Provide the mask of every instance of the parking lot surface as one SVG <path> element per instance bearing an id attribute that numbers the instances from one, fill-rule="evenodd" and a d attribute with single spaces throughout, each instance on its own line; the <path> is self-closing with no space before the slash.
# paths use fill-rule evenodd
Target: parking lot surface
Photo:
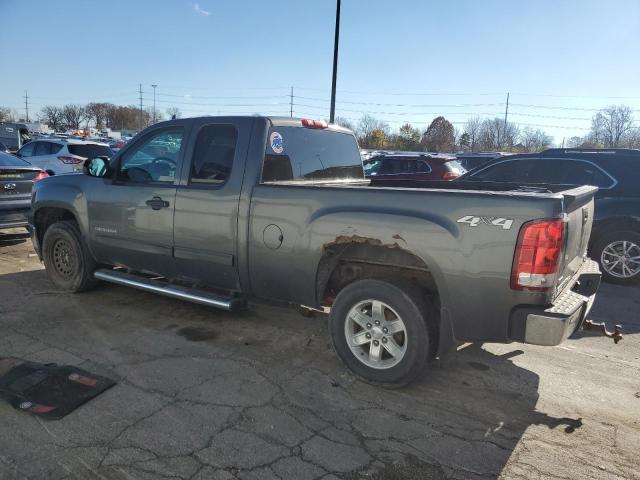
<path id="1" fill-rule="evenodd" d="M 467 345 L 441 365 L 436 365 L 412 387 L 388 391 L 362 383 L 347 372 L 329 346 L 325 318 L 303 316 L 297 310 L 258 305 L 236 315 L 104 283 L 89 293 L 70 295 L 55 291 L 21 230 L 0 233 L 0 356 L 14 356 L 34 361 L 70 364 L 116 379 L 117 385 L 60 421 L 43 421 L 0 402 L 0 478 L 154 479 L 159 478 L 196 479 L 459 479 L 492 478 L 527 479 L 640 479 L 640 288 L 603 285 L 590 318 L 624 325 L 625 337 L 618 346 L 606 338 L 584 333 L 556 348 L 515 344 Z"/>

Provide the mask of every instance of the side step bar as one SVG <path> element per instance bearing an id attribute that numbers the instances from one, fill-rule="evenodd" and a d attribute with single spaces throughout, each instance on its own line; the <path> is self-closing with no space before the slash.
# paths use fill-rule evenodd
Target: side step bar
<path id="1" fill-rule="evenodd" d="M 169 297 L 188 301 L 229 311 L 235 311 L 244 306 L 244 300 L 237 298 L 227 297 L 200 290 L 183 287 L 165 282 L 131 274 L 121 271 L 106 269 L 100 269 L 94 272 L 94 278 L 101 280 L 117 284 L 136 288 L 145 291 L 155 293 Z"/>

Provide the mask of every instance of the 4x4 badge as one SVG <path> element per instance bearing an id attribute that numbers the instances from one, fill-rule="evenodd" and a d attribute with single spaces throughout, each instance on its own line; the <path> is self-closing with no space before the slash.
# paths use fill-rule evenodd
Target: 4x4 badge
<path id="1" fill-rule="evenodd" d="M 489 217 L 481 216 L 467 215 L 457 220 L 457 223 L 465 223 L 472 227 L 476 227 L 481 224 L 492 226 L 499 226 L 506 230 L 510 229 L 513 223 L 513 219 L 509 219 L 500 217 Z"/>

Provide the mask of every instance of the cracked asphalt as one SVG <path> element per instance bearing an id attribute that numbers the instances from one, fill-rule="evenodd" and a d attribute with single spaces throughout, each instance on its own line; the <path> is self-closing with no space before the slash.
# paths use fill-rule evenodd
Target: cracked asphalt
<path id="1" fill-rule="evenodd" d="M 0 479 L 22 479 L 334 479 L 640 479 L 640 288 L 603 285 L 590 318 L 623 325 L 627 335 L 620 344 L 586 332 L 556 348 L 514 344 L 466 345 L 441 365 L 435 364 L 414 386 L 400 390 L 385 390 L 357 381 L 341 364 L 329 345 L 325 318 L 304 316 L 294 309 L 259 306 L 235 315 L 108 284 L 86 294 L 69 295 L 55 291 L 21 231 L 0 232 L 0 356 L 14 356 L 34 361 L 70 364 L 116 379 L 119 384 L 59 421 L 43 421 L 0 402 Z"/>

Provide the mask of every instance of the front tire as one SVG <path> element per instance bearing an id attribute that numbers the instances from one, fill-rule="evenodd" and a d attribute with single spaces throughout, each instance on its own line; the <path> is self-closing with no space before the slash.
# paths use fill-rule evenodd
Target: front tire
<path id="1" fill-rule="evenodd" d="M 408 384 L 414 380 L 424 371 L 433 347 L 430 337 L 427 323 L 432 310 L 428 301 L 423 293 L 409 285 L 401 286 L 380 280 L 366 279 L 349 284 L 338 294 L 332 307 L 329 319 L 329 329 L 335 350 L 346 366 L 362 379 L 368 382 L 389 387 L 400 387 Z"/>
<path id="2" fill-rule="evenodd" d="M 45 232 L 42 245 L 44 265 L 51 281 L 62 290 L 73 293 L 85 291 L 96 285 L 97 281 L 92 277 L 96 267 L 96 263 L 84 244 L 79 230 L 76 223 L 71 221 L 62 221 L 53 224 Z"/>
<path id="3" fill-rule="evenodd" d="M 632 231 L 615 231 L 603 235 L 594 242 L 593 249 L 593 256 L 599 263 L 605 280 L 609 282 L 623 285 L 636 283 L 640 281 L 640 234 Z"/>

